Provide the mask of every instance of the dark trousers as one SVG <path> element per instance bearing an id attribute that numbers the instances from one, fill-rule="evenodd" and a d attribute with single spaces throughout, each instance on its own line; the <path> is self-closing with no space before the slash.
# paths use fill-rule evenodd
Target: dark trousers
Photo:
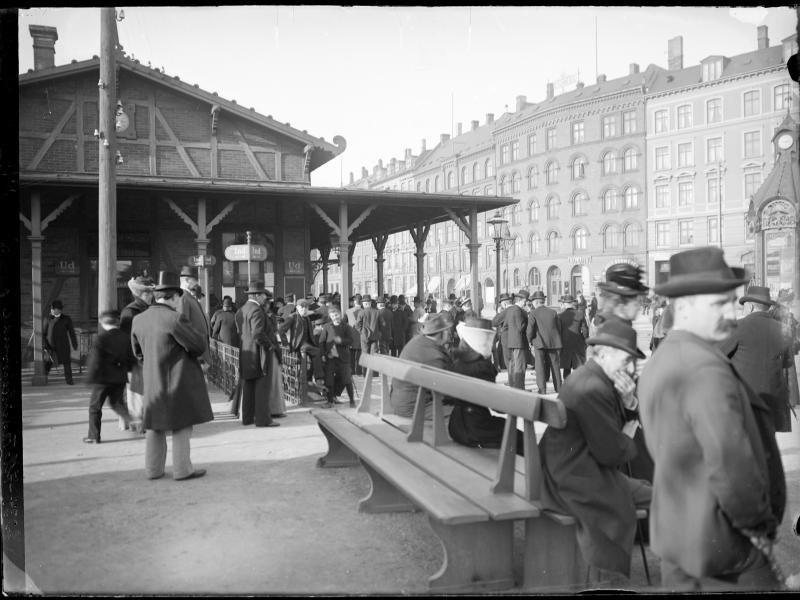
<path id="1" fill-rule="evenodd" d="M 343 361 L 337 357 L 329 357 L 324 364 L 325 378 L 325 385 L 327 389 L 328 400 L 331 401 L 340 394 L 342 389 L 347 391 L 349 399 L 353 400 L 354 396 L 350 363 Z"/>
<path id="2" fill-rule="evenodd" d="M 351 361 L 351 365 L 353 365 L 353 372 L 357 375 L 363 375 L 363 367 L 360 366 L 358 361 L 359 361 L 361 354 L 361 348 L 351 347 L 350 351 Z"/>
<path id="3" fill-rule="evenodd" d="M 303 343 L 300 347 L 299 351 L 305 353 L 310 358 L 312 365 L 314 379 L 319 382 L 323 381 L 324 377 L 324 372 L 322 362 L 322 357 L 320 349 L 317 347 L 307 343 Z"/>
<path id="4" fill-rule="evenodd" d="M 248 379 L 242 379 L 241 415 L 243 425 L 250 425 L 255 423 L 256 426 L 263 426 L 272 422 L 269 408 L 268 385 L 268 377 L 264 376 L 263 377 Z"/>
<path id="5" fill-rule="evenodd" d="M 552 376 L 555 392 L 559 391 L 562 382 L 561 378 L 560 361 L 560 349 L 546 349 L 534 348 L 535 358 L 535 367 L 537 386 L 539 393 L 546 393 L 546 383 L 548 374 Z"/>
<path id="6" fill-rule="evenodd" d="M 563 368 L 563 380 L 565 380 L 572 371 L 572 367 L 565 365 Z M 585 356 L 580 356 L 580 355 L 575 358 L 581 367 L 586 361 Z"/>
<path id="7" fill-rule="evenodd" d="M 508 386 L 518 389 L 524 389 L 525 377 L 527 363 L 525 350 L 522 348 L 509 348 L 509 359 L 507 363 L 508 381 Z"/>
<path id="8" fill-rule="evenodd" d="M 96 440 L 100 440 L 100 434 L 102 415 L 102 408 L 107 398 L 109 400 L 109 404 L 113 411 L 128 422 L 132 421 L 125 400 L 125 383 L 118 384 L 97 384 L 93 385 L 89 408 L 89 430 L 88 437 L 92 438 Z"/>
<path id="9" fill-rule="evenodd" d="M 63 366 L 65 381 L 68 384 L 73 384 L 73 378 L 71 362 L 71 358 L 68 353 L 65 357 L 58 353 L 58 360 L 61 364 Z M 45 372 L 49 375 L 50 371 L 54 365 L 53 363 L 45 362 Z"/>

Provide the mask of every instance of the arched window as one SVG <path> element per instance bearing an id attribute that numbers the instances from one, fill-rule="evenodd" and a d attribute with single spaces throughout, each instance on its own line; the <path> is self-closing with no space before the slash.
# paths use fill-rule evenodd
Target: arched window
<path id="1" fill-rule="evenodd" d="M 605 228 L 603 237 L 604 241 L 604 249 L 615 249 L 620 247 L 620 229 L 618 225 L 614 224 L 610 224 Z"/>
<path id="2" fill-rule="evenodd" d="M 541 278 L 539 270 L 535 267 L 533 267 L 529 270 L 528 277 L 528 285 L 533 286 L 539 288 L 541 287 Z"/>
<path id="3" fill-rule="evenodd" d="M 540 251 L 540 239 L 538 233 L 534 232 L 529 235 L 529 255 L 534 256 L 538 255 Z"/>
<path id="4" fill-rule="evenodd" d="M 558 219 L 559 208 L 560 206 L 560 199 L 556 196 L 549 196 L 546 200 L 547 219 L 550 220 L 554 219 Z"/>
<path id="5" fill-rule="evenodd" d="M 469 172 L 466 166 L 463 166 L 461 170 L 461 183 L 464 184 L 470 183 L 468 176 Z"/>
<path id="6" fill-rule="evenodd" d="M 521 285 L 520 276 L 520 272 L 518 268 L 515 268 L 513 272 L 513 286 L 518 289 Z"/>
<path id="7" fill-rule="evenodd" d="M 504 174 L 500 179 L 499 182 L 500 195 L 504 196 L 507 195 L 509 190 L 508 180 Z"/>
<path id="8" fill-rule="evenodd" d="M 511 182 L 511 192 L 512 194 L 521 192 L 521 177 L 520 173 L 515 171 L 512 175 Z"/>
<path id="9" fill-rule="evenodd" d="M 551 161 L 546 164 L 545 169 L 545 178 L 546 184 L 552 184 L 557 183 L 557 175 L 558 167 L 556 161 Z"/>
<path id="10" fill-rule="evenodd" d="M 613 151 L 609 151 L 604 154 L 602 158 L 603 170 L 604 175 L 612 174 L 617 172 L 617 165 L 616 156 Z"/>
<path id="11" fill-rule="evenodd" d="M 585 192 L 579 191 L 574 194 L 572 199 L 573 211 L 573 216 L 581 215 L 586 213 L 588 198 Z"/>
<path id="12" fill-rule="evenodd" d="M 624 194 L 625 210 L 634 210 L 639 208 L 639 202 L 640 192 L 635 186 L 631 185 L 625 189 Z"/>
<path id="13" fill-rule="evenodd" d="M 634 223 L 629 223 L 631 224 L 626 225 L 624 231 L 624 245 L 629 248 L 638 247 L 640 244 L 640 229 L 638 225 Z"/>
<path id="14" fill-rule="evenodd" d="M 535 189 L 538 185 L 538 169 L 536 166 L 532 166 L 528 172 L 528 190 Z"/>
<path id="15" fill-rule="evenodd" d="M 586 229 L 582 227 L 579 228 L 574 231 L 573 249 L 576 251 L 582 250 L 586 250 L 587 248 L 588 233 Z"/>
<path id="16" fill-rule="evenodd" d="M 480 170 L 479 163 L 475 162 L 472 167 L 472 180 L 477 182 L 480 178 Z"/>
<path id="17" fill-rule="evenodd" d="M 618 191 L 613 188 L 609 188 L 604 192 L 603 197 L 603 211 L 605 212 L 618 211 Z"/>
<path id="18" fill-rule="evenodd" d="M 515 235 L 514 245 L 515 247 L 515 257 L 519 257 L 523 256 L 523 241 L 521 235 Z"/>
<path id="19" fill-rule="evenodd" d="M 421 181 L 417 181 L 416 184 L 416 191 L 419 192 L 421 191 L 422 182 Z"/>
<path id="20" fill-rule="evenodd" d="M 448 172 L 447 177 L 447 188 L 450 189 L 454 187 L 455 187 L 455 182 L 454 173 L 452 170 Z"/>
<path id="21" fill-rule="evenodd" d="M 484 169 L 485 177 L 492 177 L 494 172 L 493 171 L 493 167 L 492 163 L 491 158 L 487 158 L 485 162 Z"/>
<path id="22" fill-rule="evenodd" d="M 636 148 L 629 148 L 624 151 L 623 158 L 623 168 L 625 172 L 633 171 L 638 169 L 638 154 Z"/>
<path id="23" fill-rule="evenodd" d="M 434 191 L 438 193 L 441 189 L 441 182 L 440 177 L 438 174 L 435 178 L 434 183 Z"/>
<path id="24" fill-rule="evenodd" d="M 521 222 L 520 217 L 521 207 L 519 203 L 512 207 L 511 212 L 511 221 L 512 225 L 519 225 Z"/>
<path id="25" fill-rule="evenodd" d="M 539 218 L 539 209 L 540 207 L 538 202 L 536 199 L 532 199 L 529 204 L 529 222 L 538 222 Z"/>
<path id="26" fill-rule="evenodd" d="M 559 252 L 559 239 L 557 231 L 552 231 L 547 234 L 546 243 L 546 251 L 548 255 L 554 254 Z"/>
<path id="27" fill-rule="evenodd" d="M 571 176 L 572 180 L 577 180 L 582 179 L 586 177 L 586 169 L 588 162 L 585 157 L 581 156 L 577 156 L 573 161 L 571 165 Z"/>
<path id="28" fill-rule="evenodd" d="M 426 179 L 425 184 L 425 192 L 430 192 L 430 179 Z"/>

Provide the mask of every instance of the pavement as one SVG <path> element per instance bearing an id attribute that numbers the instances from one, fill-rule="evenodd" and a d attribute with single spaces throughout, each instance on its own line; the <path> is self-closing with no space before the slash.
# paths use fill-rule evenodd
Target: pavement
<path id="1" fill-rule="evenodd" d="M 296 594 L 325 595 L 427 594 L 427 579 L 442 563 L 442 550 L 423 513 L 361 514 L 355 506 L 369 492 L 369 481 L 362 468 L 317 469 L 315 460 L 327 451 L 327 444 L 311 413 L 312 406 L 291 407 L 277 428 L 245 427 L 229 413 L 226 395 L 211 386 L 211 400 L 216 420 L 194 427 L 192 458 L 195 468 L 207 469 L 206 477 L 184 481 L 173 481 L 169 454 L 166 478 L 148 481 L 144 473 L 144 437 L 118 429 L 116 414 L 104 408 L 101 445 L 84 444 L 81 440 L 87 434 L 89 389 L 77 373 L 74 386 L 66 386 L 59 370 L 52 373 L 47 387 L 31 387 L 31 371 L 22 371 L 25 574 L 4 560 L 4 591 L 37 594 L 140 594 L 239 595 Z M 800 514 L 800 428 L 777 436 L 787 476 L 789 503 L 774 552 L 785 573 L 800 573 L 800 539 L 791 532 L 791 524 Z M 631 579 L 614 582 L 617 588 L 642 592 L 658 590 L 647 585 L 639 549 L 634 551 Z M 647 549 L 648 566 L 655 585 L 659 580 L 658 559 Z M 515 545 L 522 546 L 521 522 L 516 529 Z M 533 372 L 528 371 L 527 386 L 534 387 Z M 518 560 L 513 567 L 519 576 L 523 567 Z M 642 341 L 649 335 L 642 325 Z"/>

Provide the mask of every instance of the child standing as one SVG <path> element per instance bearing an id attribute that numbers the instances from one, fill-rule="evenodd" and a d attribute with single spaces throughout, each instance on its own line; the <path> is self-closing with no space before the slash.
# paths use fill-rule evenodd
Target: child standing
<path id="1" fill-rule="evenodd" d="M 322 349 L 325 360 L 324 368 L 327 402 L 325 407 L 332 407 L 339 402 L 334 399 L 341 394 L 342 389 L 347 391 L 351 408 L 355 406 L 352 380 L 350 348 L 355 342 L 351 327 L 342 321 L 342 316 L 338 307 L 331 307 L 328 314 L 330 321 L 323 326 L 319 339 L 319 344 Z"/>

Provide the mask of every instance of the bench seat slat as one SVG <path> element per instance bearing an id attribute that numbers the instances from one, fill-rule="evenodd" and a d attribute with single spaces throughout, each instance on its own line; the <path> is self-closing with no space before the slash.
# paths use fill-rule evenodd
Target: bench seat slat
<path id="1" fill-rule="evenodd" d="M 315 418 L 341 441 L 383 477 L 399 489 L 413 502 L 422 508 L 434 518 L 445 524 L 454 524 L 478 522 L 490 520 L 488 513 L 449 488 L 421 469 L 403 458 L 372 435 L 363 431 L 336 412 L 314 412 Z"/>

